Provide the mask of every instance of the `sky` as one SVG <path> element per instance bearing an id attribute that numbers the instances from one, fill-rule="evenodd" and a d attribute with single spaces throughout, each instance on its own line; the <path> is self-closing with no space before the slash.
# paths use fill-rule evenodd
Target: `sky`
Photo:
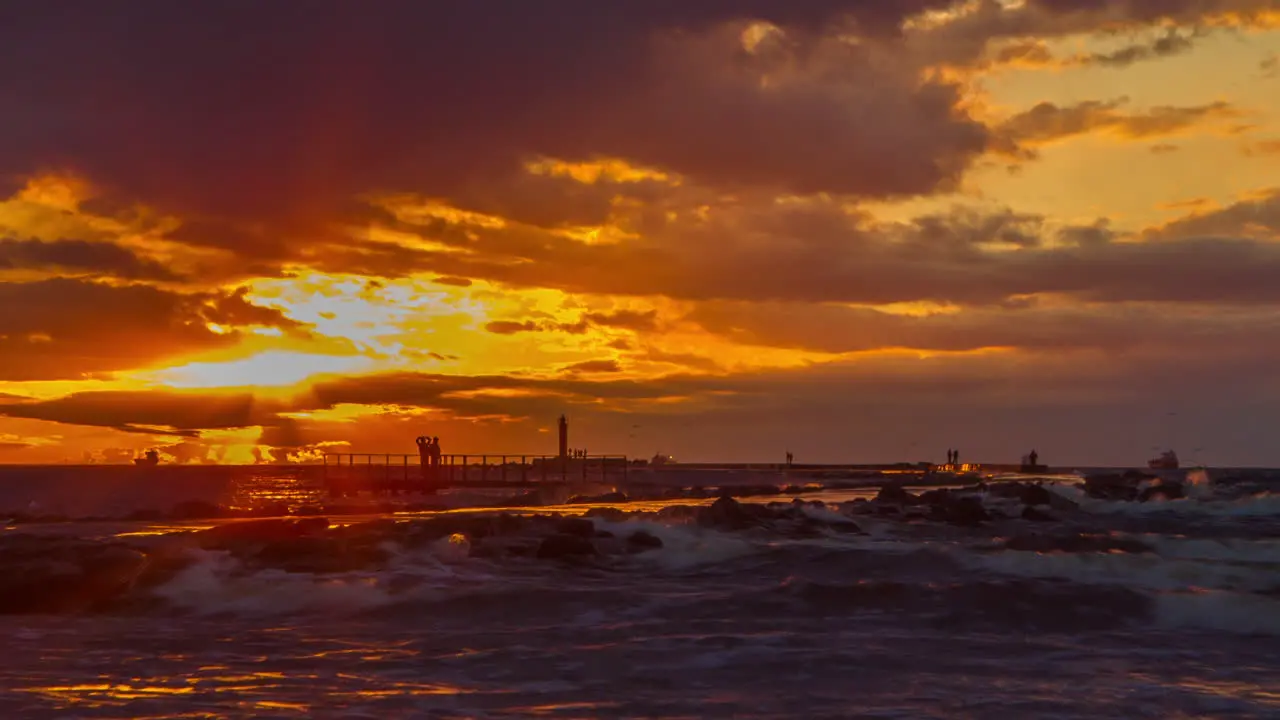
<path id="1" fill-rule="evenodd" d="M 439 435 L 444 453 L 554 453 L 558 415 L 568 415 L 572 448 L 692 461 L 797 462 L 940 461 L 953 446 L 970 462 L 1014 462 L 1033 447 L 1047 464 L 1139 465 L 1165 447 L 1210 465 L 1280 466 L 1280 6 L 1272 0 L 698 0 L 566 0 L 502 5 L 421 0 L 271 2 L 138 0 L 125 5 L 72 0 L 11 5 L 0 11 L 0 414 L 0 463 L 123 462 L 152 447 L 169 463 L 311 462 L 326 452 L 413 453 L 416 435 Z"/>

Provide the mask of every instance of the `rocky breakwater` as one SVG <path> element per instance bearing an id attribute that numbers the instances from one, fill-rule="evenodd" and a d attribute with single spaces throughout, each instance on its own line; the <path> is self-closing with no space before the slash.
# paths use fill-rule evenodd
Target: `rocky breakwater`
<path id="1" fill-rule="evenodd" d="M 848 512 L 912 522 L 931 522 L 963 527 L 974 527 L 1015 518 L 1039 522 L 1057 521 L 1063 513 L 1074 513 L 1079 509 L 1076 503 L 1038 483 L 1007 483 L 983 484 L 961 489 L 936 489 L 914 494 L 899 485 L 883 485 L 873 500 L 856 500 L 846 505 Z"/>
<path id="2" fill-rule="evenodd" d="M 562 562 L 599 565 L 664 548 L 663 539 L 640 524 L 621 522 L 631 518 L 666 523 L 691 523 L 711 531 L 756 532 L 802 537 L 832 532 L 860 532 L 855 522 L 838 517 L 821 520 L 804 511 L 805 503 L 777 504 L 773 507 L 745 505 L 726 497 L 706 507 L 670 507 L 654 513 L 595 508 L 590 516 L 491 514 L 446 514 L 410 520 L 386 519 L 337 526 L 324 517 L 258 519 L 232 522 L 202 530 L 108 540 L 16 533 L 0 537 L 0 613 L 72 613 L 153 608 L 156 601 L 149 591 L 174 579 L 179 573 L 212 555 L 233 560 L 238 572 L 248 574 L 266 570 L 313 574 L 372 572 L 387 568 L 399 556 L 416 551 L 442 552 L 459 559 L 471 558 L 503 562 Z"/>
<path id="3" fill-rule="evenodd" d="M 1172 500 L 1183 499 L 1186 495 L 1184 484 L 1139 471 L 1130 470 L 1123 473 L 1111 473 L 1087 476 L 1081 487 L 1087 496 L 1096 499 L 1112 501 L 1147 502 L 1160 499 Z"/>

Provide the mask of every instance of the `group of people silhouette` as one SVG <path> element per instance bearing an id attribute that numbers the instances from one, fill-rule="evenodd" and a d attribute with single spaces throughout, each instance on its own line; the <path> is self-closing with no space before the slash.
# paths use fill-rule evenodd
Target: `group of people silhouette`
<path id="1" fill-rule="evenodd" d="M 441 451 L 438 437 L 419 436 L 416 440 L 419 449 L 420 457 L 424 465 L 439 466 L 441 459 Z"/>
<path id="2" fill-rule="evenodd" d="M 958 449 L 947 449 L 947 465 L 954 466 L 959 466 L 959 453 Z"/>

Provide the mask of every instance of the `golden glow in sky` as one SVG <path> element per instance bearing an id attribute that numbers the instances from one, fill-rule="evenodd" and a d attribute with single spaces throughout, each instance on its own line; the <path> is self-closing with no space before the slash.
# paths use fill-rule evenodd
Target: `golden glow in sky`
<path id="1" fill-rule="evenodd" d="M 395 67 L 325 58 L 275 79 L 253 77 L 231 103 L 215 75 L 192 74 L 189 87 L 172 88 L 150 64 L 49 75 L 41 100 L 13 101 L 13 119 L 1 122 L 0 211 L 0 462 L 119 462 L 153 446 L 170 462 L 308 462 L 329 447 L 400 453 L 422 432 L 449 438 L 453 451 L 542 452 L 559 413 L 573 417 L 575 440 L 610 453 L 769 461 L 788 448 L 809 461 L 898 459 L 904 448 L 963 445 L 994 460 L 1013 458 L 1033 444 L 1057 459 L 1118 461 L 1181 441 L 1215 445 L 1222 462 L 1265 464 L 1269 447 L 1250 428 L 1267 419 L 1260 398 L 1280 390 L 1266 368 L 1280 350 L 1273 272 L 1280 267 L 1280 15 L 1266 3 L 1224 1 L 1150 17 L 1121 4 L 1069 13 L 1032 1 L 969 3 L 900 18 L 837 16 L 809 28 L 797 17 L 656 18 L 644 31 L 568 64 L 583 35 L 529 32 L 526 68 L 457 59 L 458 79 L 432 74 L 447 63 L 419 43 Z M 220 51 L 193 28 L 174 67 L 204 68 Z M 138 88 L 103 96 L 107 112 L 86 114 L 75 100 L 93 88 Z M 223 125 L 182 114 L 191 99 L 228 109 Z M 1173 428 L 1152 407 L 1168 395 L 1188 420 Z M 0 76 L 0 98 L 23 85 Z"/>

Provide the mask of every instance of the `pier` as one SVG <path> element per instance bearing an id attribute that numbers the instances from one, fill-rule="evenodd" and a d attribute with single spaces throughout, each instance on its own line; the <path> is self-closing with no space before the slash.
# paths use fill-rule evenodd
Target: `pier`
<path id="1" fill-rule="evenodd" d="M 517 488 L 551 484 L 565 484 L 590 482 L 624 483 L 628 474 L 628 461 L 625 455 L 588 455 L 574 456 L 491 453 L 473 454 L 440 454 L 436 463 L 424 462 L 419 454 L 329 453 L 323 456 L 323 481 L 330 494 L 336 497 L 351 496 L 362 492 L 386 494 L 431 493 L 448 488 Z"/>

